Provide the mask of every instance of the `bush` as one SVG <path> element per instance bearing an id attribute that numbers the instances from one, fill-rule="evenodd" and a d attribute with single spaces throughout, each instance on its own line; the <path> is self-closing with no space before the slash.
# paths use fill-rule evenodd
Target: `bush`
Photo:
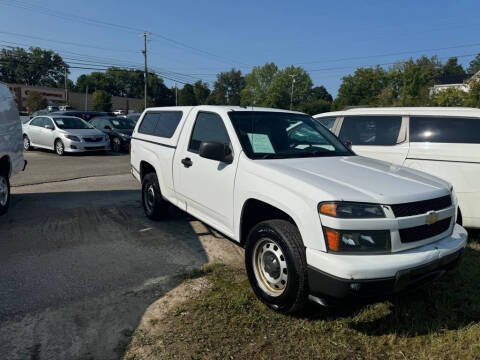
<path id="1" fill-rule="evenodd" d="M 48 102 L 46 98 L 44 97 L 39 93 L 34 91 L 30 91 L 27 96 L 26 100 L 25 101 L 25 106 L 30 114 L 42 109 L 46 108 L 48 106 Z"/>
<path id="2" fill-rule="evenodd" d="M 110 94 L 103 90 L 98 90 L 93 93 L 93 104 L 94 110 L 99 111 L 104 111 L 108 112 L 112 110 L 112 97 Z"/>
<path id="3" fill-rule="evenodd" d="M 436 106 L 443 106 L 447 107 L 456 106 L 464 106 L 468 95 L 465 91 L 455 88 L 451 87 L 440 91 L 434 95 L 433 101 Z"/>

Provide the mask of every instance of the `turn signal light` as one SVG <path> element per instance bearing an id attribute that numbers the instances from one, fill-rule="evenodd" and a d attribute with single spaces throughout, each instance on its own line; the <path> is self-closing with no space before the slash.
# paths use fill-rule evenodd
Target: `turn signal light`
<path id="1" fill-rule="evenodd" d="M 325 232 L 327 239 L 329 250 L 334 251 L 339 251 L 340 243 L 340 232 L 331 229 L 325 228 Z"/>
<path id="2" fill-rule="evenodd" d="M 338 204 L 336 203 L 325 203 L 320 205 L 320 213 L 331 216 L 336 217 L 337 217 L 337 208 Z"/>

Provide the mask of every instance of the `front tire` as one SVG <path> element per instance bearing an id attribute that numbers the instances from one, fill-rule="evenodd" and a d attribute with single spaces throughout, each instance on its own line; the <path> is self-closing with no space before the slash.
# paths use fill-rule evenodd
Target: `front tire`
<path id="1" fill-rule="evenodd" d="M 168 205 L 167 201 L 163 199 L 158 181 L 157 175 L 154 173 L 149 173 L 143 178 L 142 183 L 142 202 L 145 214 L 149 218 L 153 220 L 159 220 L 163 219 L 167 216 L 168 212 Z"/>
<path id="2" fill-rule="evenodd" d="M 62 141 L 60 140 L 56 140 L 55 143 L 55 151 L 57 155 L 62 156 L 65 154 L 65 147 Z"/>
<path id="3" fill-rule="evenodd" d="M 9 182 L 8 175 L 2 174 L 0 174 L 0 216 L 5 214 L 7 211 L 9 206 L 10 200 L 10 186 Z"/>
<path id="4" fill-rule="evenodd" d="M 31 144 L 29 139 L 27 135 L 24 135 L 23 139 L 24 149 L 26 151 L 32 150 L 31 149 Z"/>
<path id="5" fill-rule="evenodd" d="M 112 151 L 116 153 L 120 152 L 121 148 L 121 142 L 119 138 L 115 137 L 112 141 Z"/>
<path id="6" fill-rule="evenodd" d="M 279 312 L 286 313 L 294 312 L 303 308 L 307 302 L 308 292 L 307 269 L 305 251 L 301 237 L 297 227 L 293 224 L 284 220 L 269 220 L 257 224 L 249 233 L 246 244 L 245 261 L 248 278 L 253 289 L 258 298 L 268 306 Z"/>

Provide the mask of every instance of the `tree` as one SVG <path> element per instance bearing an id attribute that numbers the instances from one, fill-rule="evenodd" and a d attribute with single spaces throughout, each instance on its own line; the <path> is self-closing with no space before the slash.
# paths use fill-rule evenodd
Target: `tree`
<path id="1" fill-rule="evenodd" d="M 207 103 L 207 100 L 211 92 L 209 88 L 207 83 L 205 83 L 200 80 L 196 81 L 193 86 L 193 90 L 195 97 L 195 103 L 198 105 L 202 105 Z"/>
<path id="2" fill-rule="evenodd" d="M 244 88 L 245 84 L 245 80 L 242 75 L 240 70 L 236 71 L 237 70 L 233 69 L 228 72 L 223 72 L 218 74 L 217 79 L 214 85 L 214 89 L 207 100 L 207 103 L 211 104 L 224 105 L 241 105 L 241 98 L 240 91 Z"/>
<path id="3" fill-rule="evenodd" d="M 480 71 L 480 54 L 476 54 L 478 55 L 470 62 L 467 72 L 468 72 L 468 74 L 472 75 Z"/>
<path id="4" fill-rule="evenodd" d="M 294 76 L 293 107 L 294 109 L 300 104 L 308 101 L 311 89 L 313 84 L 311 79 L 307 72 L 302 67 L 296 67 L 292 65 L 276 73 L 272 82 L 266 93 L 265 105 L 271 107 L 286 109 L 290 109 L 290 104 L 292 85 L 292 76 Z"/>
<path id="5" fill-rule="evenodd" d="M 185 84 L 183 88 L 179 91 L 178 96 L 178 104 L 181 106 L 192 106 L 197 105 L 196 97 L 195 96 L 194 87 L 190 84 Z"/>
<path id="6" fill-rule="evenodd" d="M 59 55 L 52 51 L 46 50 L 36 47 L 31 47 L 28 51 L 22 48 L 14 48 L 10 50 L 4 49 L 0 50 L 0 81 L 6 82 L 23 84 L 37 86 L 47 86 L 54 87 L 59 86 L 64 83 L 65 68 L 68 72 L 68 66 Z"/>
<path id="7" fill-rule="evenodd" d="M 323 100 L 330 103 L 334 100 L 332 96 L 327 90 L 324 86 L 316 86 L 318 87 L 313 87 L 310 92 L 310 99 L 314 101 L 317 100 Z"/>
<path id="8" fill-rule="evenodd" d="M 98 90 L 93 93 L 93 108 L 98 111 L 107 111 L 107 112 L 112 110 L 112 96 L 107 92 L 103 90 Z"/>
<path id="9" fill-rule="evenodd" d="M 465 106 L 474 107 L 480 108 L 480 80 L 474 80 L 476 81 L 471 81 L 470 85 L 470 89 L 466 97 Z"/>
<path id="10" fill-rule="evenodd" d="M 437 92 L 434 96 L 433 101 L 436 106 L 444 106 L 448 107 L 455 106 L 464 106 L 468 94 L 464 91 L 456 88 L 450 87 Z"/>
<path id="11" fill-rule="evenodd" d="M 25 106 L 30 114 L 38 110 L 44 109 L 48 106 L 48 102 L 46 98 L 42 96 L 39 92 L 31 91 L 29 91 L 26 98 L 25 102 Z"/>
<path id="12" fill-rule="evenodd" d="M 356 70 L 354 74 L 343 77 L 341 85 L 338 92 L 338 96 L 335 102 L 335 108 L 340 109 L 346 106 L 361 105 L 376 105 L 378 102 L 378 98 L 383 89 L 388 85 L 388 78 L 387 74 L 383 68 L 378 66 L 374 68 L 360 68 Z"/>
<path id="13" fill-rule="evenodd" d="M 318 99 L 308 102 L 302 103 L 298 106 L 298 110 L 305 113 L 312 115 L 313 115 L 325 112 L 331 111 L 332 106 L 332 102 L 327 101 L 322 99 Z"/>
<path id="14" fill-rule="evenodd" d="M 452 57 L 447 60 L 447 61 L 441 68 L 440 70 L 441 76 L 447 77 L 462 76 L 466 74 L 461 64 L 458 64 L 458 58 L 456 57 Z"/>
<path id="15" fill-rule="evenodd" d="M 437 78 L 441 70 L 441 65 L 436 57 L 428 58 L 423 56 L 415 61 L 412 59 L 401 64 L 401 69 L 402 83 L 400 104 L 403 106 L 424 106 L 430 104 L 430 89 L 434 84 L 434 79 Z"/>
<path id="16" fill-rule="evenodd" d="M 262 66 L 255 66 L 250 73 L 245 76 L 245 86 L 241 93 L 242 104 L 247 105 L 265 106 L 266 102 L 266 94 L 272 83 L 275 76 L 278 72 L 278 67 L 273 63 L 267 63 Z"/>

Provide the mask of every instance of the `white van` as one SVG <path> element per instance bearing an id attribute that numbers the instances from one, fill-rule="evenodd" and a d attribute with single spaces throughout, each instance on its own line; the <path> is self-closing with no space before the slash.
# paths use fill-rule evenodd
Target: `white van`
<path id="1" fill-rule="evenodd" d="M 480 109 L 471 108 L 435 107 L 403 108 L 359 108 L 336 112 L 324 113 L 314 116 L 317 120 L 332 131 L 345 143 L 351 143 L 353 149 L 357 154 L 394 163 L 416 169 L 443 178 L 452 184 L 459 200 L 459 220 L 465 227 L 480 228 Z"/>
<path id="2" fill-rule="evenodd" d="M 9 180 L 12 176 L 25 168 L 26 163 L 23 157 L 23 151 L 22 128 L 18 111 L 15 102 L 11 93 L 5 84 L 0 83 L 0 215 L 6 214 L 10 200 L 10 185 Z"/>

